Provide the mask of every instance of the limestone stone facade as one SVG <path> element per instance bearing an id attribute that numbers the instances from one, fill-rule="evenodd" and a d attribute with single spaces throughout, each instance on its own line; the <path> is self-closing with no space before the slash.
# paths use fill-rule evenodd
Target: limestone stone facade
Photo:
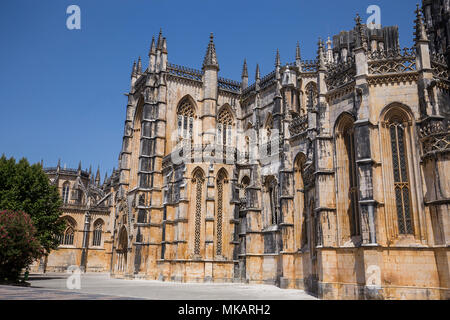
<path id="1" fill-rule="evenodd" d="M 449 0 L 424 0 L 422 9 L 416 11 L 414 48 L 400 49 L 398 27 L 370 28 L 357 17 L 354 30 L 341 32 L 325 43 L 320 39 L 316 61 L 304 61 L 297 43 L 294 62 L 282 64 L 277 51 L 273 72 L 262 78 L 257 65 L 253 84 L 249 84 L 248 67 L 244 60 L 241 83 L 222 78 L 212 34 L 201 71 L 169 63 L 166 37 L 161 34 L 152 41 L 147 69 L 143 70 L 141 59 L 133 65 L 119 168 L 103 186 L 104 192 L 110 194 L 111 275 L 115 277 L 157 279 L 165 281 L 194 282 L 243 282 L 255 284 L 274 284 L 284 288 L 304 289 L 326 299 L 449 299 L 450 189 L 450 143 L 449 18 Z"/>
<path id="2" fill-rule="evenodd" d="M 66 226 L 64 233 L 60 238 L 60 245 L 57 250 L 52 251 L 49 255 L 34 263 L 30 270 L 34 272 L 73 272 L 75 267 L 88 272 L 109 272 L 111 263 L 112 239 L 112 228 L 110 215 L 112 202 L 110 193 L 105 193 L 102 188 L 98 170 L 95 179 L 91 171 L 87 172 L 81 169 L 81 163 L 78 169 L 61 168 L 59 161 L 56 168 L 45 168 L 44 170 L 47 174 L 51 183 L 56 186 L 60 192 L 63 203 L 61 208 L 62 214 L 60 218 L 65 220 Z"/>

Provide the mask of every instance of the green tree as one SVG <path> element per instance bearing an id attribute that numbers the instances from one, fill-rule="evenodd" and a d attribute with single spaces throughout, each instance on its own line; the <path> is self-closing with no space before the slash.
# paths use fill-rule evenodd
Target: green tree
<path id="1" fill-rule="evenodd" d="M 36 237 L 47 254 L 53 249 L 57 249 L 58 243 L 57 236 L 63 233 L 65 224 L 60 218 L 61 213 L 60 209 L 62 202 L 59 193 L 56 187 L 51 185 L 48 178 L 40 164 L 30 165 L 28 161 L 24 158 L 16 163 L 14 158 L 8 159 L 3 155 L 0 159 L 0 210 L 22 211 L 28 213 L 36 230 Z"/>
<path id="2" fill-rule="evenodd" d="M 26 213 L 9 211 L 0 211 L 0 281 L 7 280 L 11 282 L 17 281 L 19 277 L 21 270 L 29 265 L 44 254 L 44 250 L 36 237 L 36 230 L 30 218 Z"/>

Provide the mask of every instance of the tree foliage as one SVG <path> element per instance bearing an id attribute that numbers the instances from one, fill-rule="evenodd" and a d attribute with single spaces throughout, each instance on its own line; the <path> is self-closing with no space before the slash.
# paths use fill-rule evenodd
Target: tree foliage
<path id="1" fill-rule="evenodd" d="M 6 280 L 11 281 L 16 281 L 20 274 L 21 270 L 29 265 L 36 259 L 40 257 L 44 254 L 44 250 L 36 237 L 36 230 L 29 215 L 23 212 L 5 211 L 0 211 L 0 281 Z"/>
<path id="2" fill-rule="evenodd" d="M 25 158 L 16 163 L 14 158 L 8 159 L 3 155 L 0 159 L 0 210 L 21 211 L 25 212 L 29 215 L 36 230 L 36 237 L 47 255 L 53 249 L 57 249 L 58 243 L 57 236 L 63 232 L 65 223 L 59 218 L 61 214 L 60 208 L 62 203 L 59 193 L 56 187 L 51 185 L 47 176 L 43 170 L 40 164 L 31 165 Z"/>

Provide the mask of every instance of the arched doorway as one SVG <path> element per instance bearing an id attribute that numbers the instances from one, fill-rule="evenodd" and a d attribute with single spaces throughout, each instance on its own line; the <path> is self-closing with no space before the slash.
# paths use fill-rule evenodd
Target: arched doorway
<path id="1" fill-rule="evenodd" d="M 128 235 L 125 227 L 122 227 L 122 228 L 119 234 L 119 241 L 117 251 L 117 271 L 120 272 L 124 272 L 126 271 L 127 263 L 128 241 Z"/>

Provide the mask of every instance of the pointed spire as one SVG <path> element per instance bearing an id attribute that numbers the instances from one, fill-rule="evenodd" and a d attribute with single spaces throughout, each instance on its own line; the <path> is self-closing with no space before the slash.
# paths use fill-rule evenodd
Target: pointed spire
<path id="1" fill-rule="evenodd" d="M 328 37 L 327 44 L 327 61 L 330 63 L 334 62 L 333 51 L 332 45 L 332 41 L 331 41 L 330 37 Z"/>
<path id="2" fill-rule="evenodd" d="M 139 57 L 137 67 L 137 73 L 140 74 L 142 73 L 142 63 L 140 55 Z"/>
<path id="3" fill-rule="evenodd" d="M 166 53 L 168 53 L 167 50 L 167 42 L 165 36 L 162 41 L 162 53 L 168 54 Z"/>
<path id="4" fill-rule="evenodd" d="M 155 37 L 153 36 L 152 35 L 152 40 L 149 53 L 149 56 L 154 55 L 156 55 Z"/>
<path id="5" fill-rule="evenodd" d="M 242 74 L 242 78 L 247 77 L 248 79 L 248 71 L 246 59 L 244 59 Z"/>
<path id="6" fill-rule="evenodd" d="M 57 170 L 60 170 L 61 166 L 61 162 L 59 157 L 57 165 Z"/>
<path id="7" fill-rule="evenodd" d="M 92 165 L 90 165 L 89 172 L 89 177 L 91 177 L 92 173 Z"/>
<path id="8" fill-rule="evenodd" d="M 420 41 L 429 41 L 428 37 L 424 23 L 421 9 L 420 8 L 419 4 L 417 4 L 417 8 L 415 12 L 416 14 L 415 27 L 415 34 L 414 32 L 415 37 L 415 41 L 416 43 Z"/>
<path id="9" fill-rule="evenodd" d="M 96 175 L 95 182 L 98 186 L 100 183 L 100 167 L 98 165 L 98 167 Z"/>
<path id="10" fill-rule="evenodd" d="M 206 54 L 204 59 L 203 66 L 203 70 L 207 67 L 213 67 L 219 69 L 219 65 L 217 60 L 213 33 L 211 33 L 210 36 L 210 41 L 208 45 Z"/>
<path id="11" fill-rule="evenodd" d="M 300 46 L 298 41 L 297 40 L 296 50 L 295 63 L 297 67 L 298 67 L 300 72 L 302 72 L 302 68 L 301 55 L 301 51 Z"/>
<path id="12" fill-rule="evenodd" d="M 241 80 L 241 89 L 243 90 L 247 88 L 248 86 L 248 69 L 246 59 L 244 59 L 243 67 L 242 71 Z"/>
<path id="13" fill-rule="evenodd" d="M 324 44 L 321 38 L 319 38 L 318 45 L 318 56 L 319 70 L 321 70 L 325 69 L 325 59 L 324 48 Z"/>
<path id="14" fill-rule="evenodd" d="M 157 42 L 157 50 L 160 50 L 162 46 L 162 28 L 160 28 L 160 30 Z"/>
<path id="15" fill-rule="evenodd" d="M 255 78 L 258 82 L 260 79 L 260 73 L 259 64 L 256 65 L 256 71 Z"/>
<path id="16" fill-rule="evenodd" d="M 104 179 L 103 183 L 105 183 L 106 182 L 108 178 L 108 174 L 106 170 Z"/>
<path id="17" fill-rule="evenodd" d="M 134 60 L 132 68 L 131 77 L 132 77 L 136 76 L 137 72 L 136 60 L 135 62 Z"/>
<path id="18" fill-rule="evenodd" d="M 297 40 L 296 53 L 296 61 L 302 60 L 301 59 L 301 51 L 300 46 L 298 41 Z"/>
<path id="19" fill-rule="evenodd" d="M 357 35 L 356 40 L 356 46 L 357 48 L 362 47 L 367 50 L 368 48 L 368 42 L 364 27 L 364 26 L 361 22 L 362 20 L 358 13 L 355 19 L 356 25 L 356 31 Z"/>
<path id="20" fill-rule="evenodd" d="M 41 168 L 45 167 L 44 166 L 43 160 L 42 158 L 40 164 Z"/>
<path id="21" fill-rule="evenodd" d="M 277 49 L 275 62 L 275 66 L 278 67 L 281 65 L 280 55 L 279 53 L 279 49 Z"/>

